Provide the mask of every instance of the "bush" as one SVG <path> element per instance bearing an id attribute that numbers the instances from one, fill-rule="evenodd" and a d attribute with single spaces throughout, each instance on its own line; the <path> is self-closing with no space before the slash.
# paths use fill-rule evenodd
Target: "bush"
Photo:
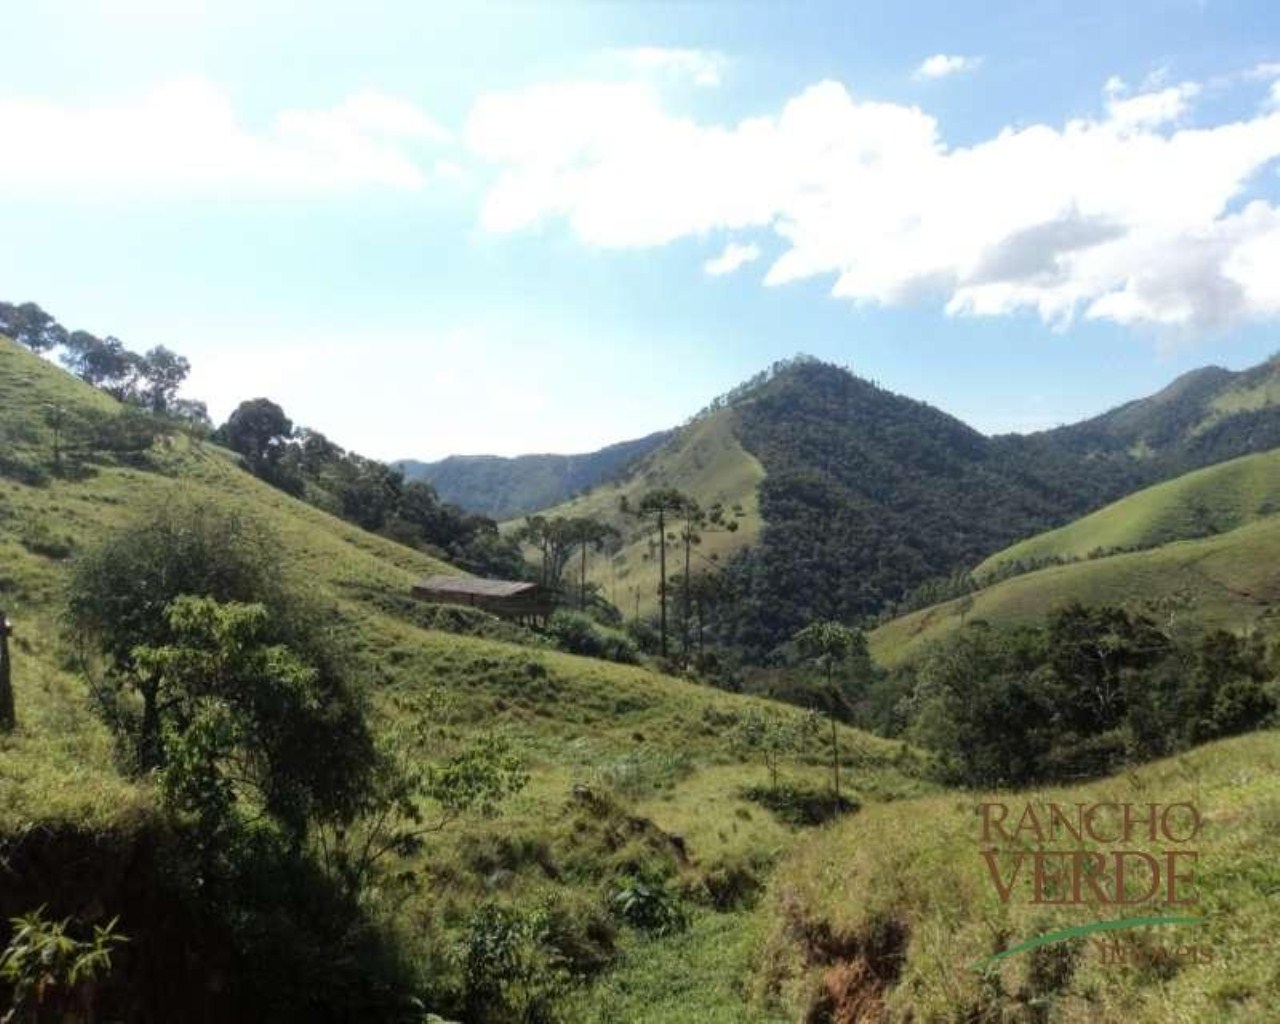
<path id="1" fill-rule="evenodd" d="M 465 979 L 465 1018 L 473 1024 L 508 1024 L 515 1021 L 546 1024 L 562 1019 L 557 1007 L 569 986 L 569 975 L 559 955 L 549 944 L 550 919 L 545 909 L 526 912 L 487 903 L 478 909 L 471 919 L 458 951 Z"/>
<path id="2" fill-rule="evenodd" d="M 855 813 L 860 809 L 860 802 L 842 795 L 838 797 L 829 790 L 817 790 L 786 784 L 774 787 L 758 786 L 748 787 L 742 790 L 743 797 L 764 806 L 783 822 L 795 826 L 818 826 L 840 815 Z"/>
<path id="3" fill-rule="evenodd" d="M 667 935 L 685 929 L 688 919 L 678 897 L 665 882 L 655 877 L 629 876 L 619 880 L 611 896 L 610 903 L 616 915 L 629 926 L 656 936 Z"/>
<path id="4" fill-rule="evenodd" d="M 765 877 L 769 867 L 768 858 L 761 856 L 749 857 L 739 856 L 729 856 L 716 862 L 702 872 L 691 885 L 685 887 L 686 896 L 695 902 L 707 905 L 718 911 L 726 912 L 754 907 L 765 888 Z"/>
<path id="5" fill-rule="evenodd" d="M 640 659 L 638 647 L 630 637 L 616 630 L 599 625 L 586 614 L 573 611 L 559 610 L 551 618 L 547 627 L 547 634 L 559 648 L 567 652 L 627 664 L 638 664 Z"/>

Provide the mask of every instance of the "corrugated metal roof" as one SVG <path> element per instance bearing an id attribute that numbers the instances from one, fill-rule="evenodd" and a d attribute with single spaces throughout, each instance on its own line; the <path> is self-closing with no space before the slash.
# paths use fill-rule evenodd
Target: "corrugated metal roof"
<path id="1" fill-rule="evenodd" d="M 447 594 L 459 594 L 494 597 L 509 597 L 537 588 L 537 584 L 528 582 L 484 579 L 467 577 L 436 575 L 420 580 L 415 586 L 415 590 Z"/>

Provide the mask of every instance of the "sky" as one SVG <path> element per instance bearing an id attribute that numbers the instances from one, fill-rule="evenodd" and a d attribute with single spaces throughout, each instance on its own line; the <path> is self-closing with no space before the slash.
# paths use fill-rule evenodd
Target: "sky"
<path id="1" fill-rule="evenodd" d="M 780 0 L 510 3 L 140 0 L 93 2 L 0 5 L 0 299 L 38 302 L 69 328 L 116 336 L 138 352 L 164 344 L 192 360 L 186 395 L 205 400 L 219 422 L 243 399 L 265 396 L 344 446 L 377 458 L 585 451 L 675 425 L 772 362 L 806 352 L 945 410 L 988 433 L 1042 429 L 1100 413 L 1208 362 L 1243 369 L 1280 350 L 1280 3 L 1195 0 L 784 3 Z"/>

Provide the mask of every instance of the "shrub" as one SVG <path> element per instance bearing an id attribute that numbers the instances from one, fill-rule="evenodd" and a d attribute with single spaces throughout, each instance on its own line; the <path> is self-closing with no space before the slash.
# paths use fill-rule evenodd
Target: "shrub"
<path id="1" fill-rule="evenodd" d="M 103 926 L 94 926 L 92 939 L 78 940 L 68 934 L 70 919 L 57 922 L 47 920 L 41 908 L 12 920 L 13 937 L 0 955 L 0 978 L 12 988 L 11 1010 L 3 1019 L 7 1022 L 33 1022 L 43 1019 L 75 1019 L 83 1012 L 91 1019 L 95 983 L 110 972 L 112 949 L 128 940 L 115 931 L 116 919 Z"/>
<path id="2" fill-rule="evenodd" d="M 516 1021 L 545 1024 L 562 1019 L 558 1007 L 569 985 L 569 975 L 558 953 L 549 946 L 550 916 L 542 909 L 526 912 L 493 904 L 487 904 L 480 907 L 470 920 L 458 952 L 464 975 L 466 1020 L 475 1024 L 508 1024 Z"/>
<path id="3" fill-rule="evenodd" d="M 760 804 L 768 809 L 783 822 L 796 826 L 818 826 L 837 816 L 857 812 L 860 808 L 860 802 L 842 795 L 838 797 L 829 790 L 817 790 L 786 784 L 774 786 L 751 786 L 741 791 L 744 798 Z"/>
<path id="4" fill-rule="evenodd" d="M 561 610 L 552 615 L 547 627 L 547 633 L 559 648 L 567 652 L 627 664 L 639 663 L 639 651 L 632 639 L 619 631 L 600 625 L 588 616 L 580 612 Z"/>
<path id="5" fill-rule="evenodd" d="M 677 896 L 665 882 L 655 877 L 629 876 L 619 880 L 612 893 L 610 903 L 616 915 L 629 926 L 656 936 L 666 935 L 682 930 L 687 926 L 688 918 Z"/>

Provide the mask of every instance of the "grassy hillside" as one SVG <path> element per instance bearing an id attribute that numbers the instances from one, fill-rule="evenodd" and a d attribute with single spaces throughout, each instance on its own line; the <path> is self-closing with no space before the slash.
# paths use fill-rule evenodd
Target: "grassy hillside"
<path id="1" fill-rule="evenodd" d="M 629 464 L 651 452 L 671 436 L 671 431 L 662 431 L 634 440 L 611 445 L 594 452 L 575 455 L 543 454 L 525 455 L 512 458 L 493 456 L 454 456 L 428 463 L 404 459 L 397 463 L 409 480 L 420 479 L 431 483 L 443 500 L 500 521 L 558 504 L 621 473 Z"/>
<path id="2" fill-rule="evenodd" d="M 927 643 L 960 628 L 963 620 L 1006 624 L 1034 621 L 1067 601 L 1135 607 L 1147 602 L 1173 602 L 1177 615 L 1193 619 L 1206 626 L 1239 630 L 1258 624 L 1274 629 L 1275 608 L 1280 601 L 1280 515 L 1272 515 L 1214 537 L 1169 543 L 1158 548 L 1051 567 L 1004 580 L 968 596 L 907 614 L 878 627 L 868 637 L 873 656 L 882 664 L 892 666 L 909 659 Z"/>
<path id="3" fill-rule="evenodd" d="M 1280 448 L 1208 467 L 1142 490 L 1058 529 L 1024 540 L 987 558 L 974 571 L 975 576 L 982 577 L 1012 562 L 1032 563 L 1055 558 L 1066 560 L 1082 559 L 1097 551 L 1153 548 L 1169 542 L 1224 533 L 1280 510 Z"/>
<path id="4" fill-rule="evenodd" d="M 815 837 L 790 855 L 773 878 L 756 986 L 758 999 L 780 1002 L 791 1020 L 1021 1021 L 1162 1024 L 1166 1022 L 1258 1022 L 1280 1020 L 1280 901 L 1280 733 L 1272 731 L 1217 743 L 1089 785 L 1036 792 L 954 794 L 878 806 Z M 1192 847 L 1199 853 L 1194 886 L 1201 901 L 1189 911 L 1147 905 L 1122 909 L 1089 900 L 1085 906 L 1035 906 L 1021 882 L 1007 905 L 1000 902 L 983 861 L 978 803 L 1002 800 L 1017 815 L 1030 803 L 1043 815 L 1043 805 L 1112 802 L 1138 805 L 1192 802 L 1205 823 Z M 1130 955 L 1148 953 L 1154 944 L 1201 947 L 1211 962 L 1159 962 L 1142 967 L 1104 964 L 1096 936 L 1008 957 L 987 973 L 972 966 L 984 958 L 1044 932 L 1101 920 L 1185 912 L 1204 918 L 1201 925 L 1110 932 Z M 1142 835 L 1130 844 L 1136 849 L 1159 849 Z M 1048 848 L 1076 848 L 1069 838 Z"/>
<path id="5" fill-rule="evenodd" d="M 672 487 L 693 496 L 705 507 L 721 502 L 739 525 L 736 532 L 706 533 L 697 551 L 700 567 L 708 560 L 722 560 L 759 540 L 761 526 L 758 492 L 765 473 L 759 462 L 743 448 L 736 435 L 735 411 L 721 408 L 696 420 L 638 463 L 624 481 L 601 485 L 588 494 L 544 511 L 547 516 L 590 516 L 614 525 L 622 533 L 623 545 L 612 557 L 594 556 L 587 572 L 590 580 L 597 583 L 628 617 L 635 612 L 637 596 L 642 615 L 656 609 L 659 570 L 652 527 L 620 512 L 619 503 L 624 496 L 634 508 L 647 490 Z"/>
<path id="6" fill-rule="evenodd" d="M 742 785 L 767 780 L 765 766 L 733 743 L 734 727 L 751 708 L 791 718 L 798 712 L 645 671 L 565 655 L 540 647 L 425 629 L 422 609 L 403 596 L 415 576 L 449 568 L 418 552 L 375 537 L 276 491 L 238 468 L 226 452 L 171 435 L 133 461 L 89 458 L 73 473 L 39 476 L 54 446 L 45 411 L 57 407 L 64 435 L 68 421 L 93 409 L 110 418 L 120 407 L 45 362 L 0 338 L 0 424 L 7 460 L 0 470 L 0 603 L 13 621 L 18 732 L 0 739 L 0 841 L 9 851 L 60 823 L 82 835 L 112 835 L 120 847 L 157 816 L 149 785 L 124 779 L 114 769 L 112 740 L 93 713 L 58 629 L 66 582 L 75 554 L 150 505 L 188 497 L 254 514 L 279 538 L 287 571 L 333 609 L 335 631 L 362 658 L 372 684 L 372 712 L 379 729 L 399 729 L 426 715 L 436 748 L 445 756 L 474 733 L 498 731 L 510 738 L 530 769 L 530 783 L 498 821 L 465 821 L 398 866 L 396 888 L 385 895 L 414 958 L 432 957 L 436 972 L 453 971 L 442 952 L 479 902 L 495 899 L 518 906 L 574 907 L 584 920 L 605 919 L 609 880 L 640 854 L 671 862 L 694 910 L 694 926 L 672 946 L 620 936 L 624 966 L 581 995 L 585 1011 L 610 1020 L 736 1020 L 742 994 L 733 984 L 697 985 L 678 1017 L 646 1013 L 665 982 L 647 966 L 676 956 L 693 975 L 745 970 L 747 949 L 722 943 L 748 911 L 710 909 L 705 894 L 730 864 L 761 875 L 799 835 L 741 793 Z M 842 728 L 840 741 L 848 784 L 864 802 L 924 792 L 915 757 L 901 745 Z M 758 470 L 748 459 L 723 457 L 730 444 L 712 423 L 686 437 L 680 466 L 721 460 L 726 469 L 718 490 L 726 500 L 749 493 Z M 783 761 L 782 778 L 817 787 L 827 778 L 825 741 L 814 737 Z M 619 1019 L 607 1009 L 616 984 L 631 990 L 637 1015 Z M 585 805 L 569 797 L 574 782 L 587 784 L 603 801 Z M 138 924 L 129 907 L 119 908 L 125 934 Z M 683 855 L 675 859 L 670 834 L 678 834 Z"/>

